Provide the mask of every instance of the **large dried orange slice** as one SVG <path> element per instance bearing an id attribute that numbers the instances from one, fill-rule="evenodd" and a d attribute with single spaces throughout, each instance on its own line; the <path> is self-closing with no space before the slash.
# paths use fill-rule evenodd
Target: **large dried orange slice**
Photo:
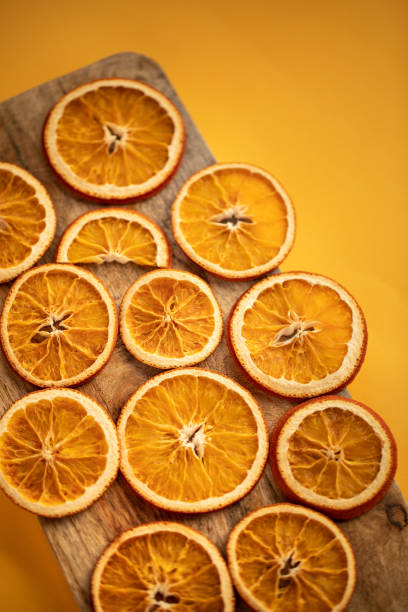
<path id="1" fill-rule="evenodd" d="M 1 341 L 4 352 L 10 364 L 17 373 L 32 384 L 42 387 L 59 387 L 79 384 L 97 373 L 107 362 L 115 345 L 117 333 L 117 316 L 113 299 L 101 281 L 93 274 L 76 266 L 67 264 L 47 264 L 28 271 L 15 281 L 6 299 L 1 318 Z"/>
<path id="2" fill-rule="evenodd" d="M 277 181 L 267 172 L 251 165 L 239 163 L 213 165 L 193 175 L 183 186 L 176 198 L 172 208 L 172 220 L 174 236 L 182 249 L 196 263 L 214 274 L 231 279 L 251 278 L 264 274 L 279 265 L 287 255 L 293 244 L 295 232 L 295 219 L 294 210 L 289 198 Z"/>
<path id="3" fill-rule="evenodd" d="M 356 569 L 353 551 L 347 539 L 335 523 L 323 515 L 310 509 L 290 504 L 277 504 L 261 508 L 244 517 L 232 530 L 227 545 L 228 562 L 234 584 L 242 597 L 252 609 L 261 612 L 340 612 L 346 608 L 354 589 L 356 578 Z"/>
<path id="4" fill-rule="evenodd" d="M 121 336 L 128 350 L 139 360 L 151 366 L 165 369 L 195 364 L 204 360 L 215 350 L 221 339 L 223 327 L 222 313 L 214 295 L 208 284 L 196 275 L 180 270 L 156 270 L 143 275 L 132 284 L 123 298 L 120 315 L 120 324 Z"/>
<path id="5" fill-rule="evenodd" d="M 381 418 L 371 409 L 356 401 L 338 396 L 328 396 L 308 401 L 290 410 L 279 420 L 272 434 L 270 455 L 272 470 L 276 481 L 289 499 L 312 506 L 335 518 L 347 519 L 357 516 L 373 507 L 386 493 L 394 477 L 396 469 L 396 445 L 390 430 Z"/>
<path id="6" fill-rule="evenodd" d="M 213 543 L 200 533 L 180 523 L 170 522 L 155 522 L 136 527 L 124 532 L 109 545 L 96 564 L 92 577 L 91 586 L 92 598 L 95 612 L 123 612 L 127 611 L 158 612 L 166 610 L 170 612 L 231 612 L 235 609 L 233 588 L 225 561 Z"/>
<path id="7" fill-rule="evenodd" d="M 145 382 L 128 401 L 123 408 L 118 421 L 118 429 L 122 453 L 121 470 L 135 491 L 154 505 L 173 511 L 190 512 L 203 512 L 222 508 L 240 499 L 250 491 L 262 474 L 268 453 L 268 435 L 262 412 L 250 393 L 231 379 L 217 373 L 196 368 L 186 368 L 162 373 Z"/>
<path id="8" fill-rule="evenodd" d="M 56 217 L 54 207 L 46 190 L 40 182 L 24 169 L 9 163 L 0 162 L 0 283 L 13 279 L 32 266 L 41 258 L 52 242 L 56 228 Z"/>
<path id="9" fill-rule="evenodd" d="M 49 114 L 45 124 L 43 138 L 45 150 L 52 167 L 65 182 L 78 192 L 93 198 L 120 201 L 145 197 L 164 185 L 174 173 L 183 153 L 185 136 L 181 115 L 173 104 L 160 92 L 144 83 L 130 79 L 112 78 L 99 80 L 84 84 L 71 91 L 58 101 Z"/>
<path id="10" fill-rule="evenodd" d="M 119 465 L 119 445 L 115 425 L 106 411 L 90 397 L 71 389 L 47 389 L 28 394 L 14 403 L 0 420 L 0 485 L 13 501 L 29 511 L 48 517 L 60 517 L 83 510 L 100 497 L 116 476 Z"/>
<path id="11" fill-rule="evenodd" d="M 72 263 L 76 264 L 93 263 L 99 264 L 115 261 L 123 264 L 130 262 L 143 266 L 168 267 L 171 261 L 171 253 L 169 244 L 164 234 L 157 224 L 143 215 L 135 211 L 121 208 L 106 208 L 90 211 L 80 216 L 66 229 L 60 241 L 56 256 L 56 261 L 62 263 Z"/>
<path id="12" fill-rule="evenodd" d="M 231 314 L 228 335 L 230 349 L 240 365 L 253 381 L 266 390 L 286 397 L 310 397 L 326 393 L 342 387 L 356 375 L 364 358 L 367 339 L 366 324 L 360 308 L 352 296 L 336 282 L 320 275 L 301 272 L 294 272 L 271 276 L 253 285 L 238 301 Z"/>

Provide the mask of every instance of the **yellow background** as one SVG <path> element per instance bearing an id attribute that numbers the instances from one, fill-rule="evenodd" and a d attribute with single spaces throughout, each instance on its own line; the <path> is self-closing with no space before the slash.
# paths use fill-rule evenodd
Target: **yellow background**
<path id="1" fill-rule="evenodd" d="M 157 60 L 165 70 L 218 161 L 248 161 L 270 170 L 290 192 L 297 210 L 298 231 L 294 249 L 281 268 L 285 271 L 300 269 L 327 274 L 346 286 L 358 300 L 368 320 L 369 340 L 366 362 L 350 390 L 355 398 L 371 406 L 383 416 L 395 434 L 400 451 L 397 478 L 404 493 L 408 495 L 408 410 L 406 398 L 407 373 L 407 273 L 406 269 L 407 187 L 406 157 L 407 139 L 407 3 L 402 0 L 283 1 L 257 0 L 239 3 L 226 0 L 157 0 L 153 1 L 71 0 L 67 3 L 26 0 L 1 1 L 0 15 L 0 100 L 119 51 L 139 51 Z M 8 612 L 72 612 L 78 610 L 36 519 L 0 496 L 0 607 Z"/>

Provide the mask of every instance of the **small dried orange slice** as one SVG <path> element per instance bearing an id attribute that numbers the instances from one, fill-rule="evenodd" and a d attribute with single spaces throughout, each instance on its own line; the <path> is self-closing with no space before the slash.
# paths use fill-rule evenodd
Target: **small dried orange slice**
<path id="1" fill-rule="evenodd" d="M 98 80 L 79 86 L 61 98 L 51 110 L 44 127 L 43 140 L 46 153 L 51 166 L 64 181 L 75 190 L 91 198 L 120 201 L 145 197 L 163 186 L 175 172 L 183 152 L 185 139 L 183 123 L 179 112 L 170 100 L 160 92 L 144 83 L 132 79 L 112 78 Z"/>
<path id="2" fill-rule="evenodd" d="M 56 258 L 56 262 L 80 264 L 93 263 L 99 264 L 115 261 L 123 264 L 130 262 L 143 266 L 168 267 L 172 258 L 169 244 L 164 234 L 157 224 L 143 215 L 135 211 L 121 208 L 104 208 L 88 212 L 80 216 L 65 230 L 58 247 Z"/>
<path id="3" fill-rule="evenodd" d="M 93 573 L 91 583 L 92 600 L 95 612 L 123 612 L 127 610 L 149 612 L 164 610 L 204 612 L 231 612 L 235 609 L 233 588 L 225 561 L 213 543 L 200 533 L 180 523 L 162 521 L 138 526 L 123 533 L 110 544 L 98 560 Z"/>
<path id="4" fill-rule="evenodd" d="M 43 516 L 60 517 L 82 511 L 100 497 L 117 475 L 119 464 L 119 445 L 115 425 L 106 411 L 90 397 L 71 389 L 47 389 L 27 394 L 9 408 L 0 420 L 0 485 L 8 496 L 17 504 L 30 511 Z"/>
<path id="5" fill-rule="evenodd" d="M 196 275 L 180 270 L 156 270 L 143 275 L 132 284 L 123 298 L 120 314 L 120 331 L 124 344 L 135 358 L 153 367 L 165 369 L 196 364 L 204 360 L 215 350 L 221 339 L 223 327 L 222 313 L 214 295 L 208 284 Z"/>
<path id="6" fill-rule="evenodd" d="M 352 296 L 335 281 L 320 275 L 302 272 L 294 272 L 274 275 L 256 283 L 239 299 L 231 314 L 228 333 L 229 348 L 239 364 L 251 379 L 265 390 L 287 397 L 311 397 L 326 393 L 345 386 L 357 373 L 364 358 L 367 340 L 366 324 L 360 308 Z"/>
<path id="7" fill-rule="evenodd" d="M 282 503 L 258 509 L 246 516 L 232 530 L 227 545 L 228 563 L 234 585 L 243 599 L 257 612 L 340 612 L 346 608 L 354 590 L 356 578 L 356 567 L 353 551 L 346 537 L 334 522 L 318 512 L 291 504 Z"/>
<path id="8" fill-rule="evenodd" d="M 288 411 L 278 422 L 272 434 L 270 457 L 272 470 L 277 483 L 289 499 L 312 506 L 335 518 L 346 519 L 357 516 L 370 509 L 384 496 L 392 482 L 396 469 L 396 447 L 394 439 L 387 425 L 373 410 L 356 401 L 338 396 L 328 396 L 308 401 Z"/>
<path id="9" fill-rule="evenodd" d="M 174 236 L 180 247 L 193 261 L 213 274 L 230 279 L 243 279 L 257 277 L 271 270 L 280 264 L 290 251 L 294 240 L 295 230 L 295 216 L 291 201 L 277 181 L 267 172 L 251 165 L 240 163 L 225 163 L 210 166 L 193 175 L 183 186 L 175 200 L 172 209 L 172 220 Z"/>
<path id="10" fill-rule="evenodd" d="M 80 384 L 98 372 L 107 362 L 113 350 L 117 335 L 117 316 L 113 299 L 101 281 L 93 274 L 76 266 L 67 264 L 47 264 L 28 271 L 15 281 L 6 299 L 2 313 L 0 325 L 2 347 L 11 366 L 24 379 L 40 387 L 59 387 Z"/>
<path id="11" fill-rule="evenodd" d="M 268 452 L 268 435 L 262 412 L 251 394 L 231 379 L 217 373 L 196 368 L 186 368 L 162 373 L 145 382 L 128 401 L 123 408 L 118 421 L 118 429 L 122 455 L 121 470 L 135 491 L 154 505 L 173 511 L 190 512 L 205 512 L 225 507 L 246 495 L 255 485 L 263 472 Z"/>
<path id="12" fill-rule="evenodd" d="M 13 279 L 36 263 L 44 254 L 52 242 L 56 228 L 56 216 L 52 202 L 46 190 L 38 180 L 25 170 L 10 163 L 0 162 L 0 283 L 6 282 Z"/>

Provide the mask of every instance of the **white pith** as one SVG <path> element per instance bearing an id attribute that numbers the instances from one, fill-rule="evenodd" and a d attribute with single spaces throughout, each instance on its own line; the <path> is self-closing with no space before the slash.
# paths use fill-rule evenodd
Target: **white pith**
<path id="1" fill-rule="evenodd" d="M 184 142 L 184 129 L 181 116 L 175 106 L 163 94 L 146 84 L 138 81 L 127 79 L 114 78 L 112 79 L 103 79 L 85 84 L 71 91 L 58 101 L 49 114 L 44 131 L 44 144 L 49 157 L 52 164 L 65 181 L 75 189 L 90 196 L 105 199 L 116 199 L 121 200 L 140 196 L 157 188 L 170 176 L 177 165 L 183 150 Z M 91 183 L 81 178 L 73 172 L 71 168 L 59 154 L 57 142 L 57 134 L 58 124 L 65 108 L 68 103 L 90 91 L 94 91 L 100 87 L 122 87 L 142 91 L 145 95 L 154 99 L 164 108 L 174 123 L 174 132 L 172 141 L 168 146 L 168 160 L 161 170 L 144 182 L 121 186 L 110 184 L 99 185 Z M 105 131 L 105 140 L 108 145 L 110 141 Z"/>
<path id="2" fill-rule="evenodd" d="M 271 612 L 271 609 L 266 607 L 257 599 L 246 585 L 241 577 L 236 552 L 237 543 L 240 535 L 254 519 L 266 515 L 286 513 L 298 514 L 324 524 L 341 543 L 347 559 L 348 580 L 342 600 L 338 604 L 332 608 L 331 612 L 342 612 L 345 608 L 350 599 L 354 589 L 356 577 L 356 565 L 354 555 L 350 545 L 343 533 L 335 523 L 322 514 L 304 507 L 291 504 L 279 503 L 271 506 L 267 506 L 254 511 L 249 514 L 240 521 L 233 529 L 230 534 L 227 544 L 227 549 L 228 565 L 232 578 L 234 584 L 240 594 L 255 612 Z M 254 554 L 256 554 L 256 544 L 254 544 Z"/>
<path id="3" fill-rule="evenodd" d="M 268 448 L 268 434 L 261 410 L 251 394 L 242 387 L 229 378 L 217 373 L 197 368 L 184 368 L 159 374 L 142 385 L 128 401 L 123 408 L 117 424 L 119 436 L 121 443 L 121 469 L 132 486 L 140 495 L 158 506 L 172 511 L 189 512 L 197 512 L 215 510 L 226 506 L 243 497 L 254 485 L 262 472 L 267 458 Z M 258 444 L 257 452 L 253 462 L 245 478 L 237 487 L 221 496 L 211 497 L 193 502 L 169 499 L 155 492 L 143 482 L 134 476 L 133 470 L 128 459 L 128 450 L 125 446 L 126 432 L 126 427 L 128 419 L 135 409 L 137 402 L 150 389 L 156 386 L 166 379 L 187 375 L 205 377 L 217 381 L 239 394 L 245 401 L 250 408 L 257 426 Z M 205 452 L 205 439 L 203 434 L 201 439 L 203 452 Z M 189 427 L 197 424 L 190 423 Z"/>
<path id="4" fill-rule="evenodd" d="M 69 263 L 68 252 L 71 245 L 74 240 L 86 224 L 94 220 L 110 218 L 123 219 L 130 222 L 137 223 L 149 231 L 153 238 L 157 248 L 156 261 L 157 267 L 165 267 L 169 265 L 170 261 L 169 247 L 166 239 L 162 231 L 153 221 L 133 210 L 105 208 L 92 211 L 80 216 L 66 230 L 61 239 L 57 254 L 57 261 L 61 263 Z M 104 255 L 97 256 L 94 263 L 100 263 L 114 261 L 125 264 L 132 259 L 111 251 Z M 95 261 L 100 257 L 103 261 Z"/>
<path id="5" fill-rule="evenodd" d="M 387 434 L 380 423 L 373 415 L 358 404 L 343 400 L 339 397 L 335 399 L 317 399 L 292 415 L 282 427 L 277 441 L 276 458 L 279 470 L 284 481 L 295 494 L 314 505 L 337 510 L 347 510 L 361 505 L 370 500 L 380 491 L 388 477 L 392 468 L 392 460 L 391 445 Z M 340 408 L 352 413 L 363 419 L 370 426 L 381 441 L 382 449 L 380 468 L 374 480 L 360 493 L 350 498 L 342 498 L 334 499 L 316 493 L 303 485 L 294 477 L 288 460 L 289 444 L 290 439 L 304 419 L 314 413 L 330 408 Z"/>
<path id="6" fill-rule="evenodd" d="M 137 359 L 154 367 L 166 369 L 175 367 L 193 365 L 199 363 L 205 359 L 214 351 L 221 339 L 223 328 L 223 322 L 221 309 L 209 285 L 198 276 L 182 270 L 167 269 L 165 270 L 155 270 L 147 273 L 139 277 L 126 293 L 123 298 L 120 310 L 120 331 L 122 339 L 130 353 Z M 164 279 L 168 278 L 188 282 L 196 286 L 205 294 L 212 304 L 213 310 L 214 329 L 206 344 L 199 352 L 181 357 L 168 357 L 156 354 L 146 351 L 135 342 L 130 333 L 126 323 L 126 315 L 134 295 L 142 286 L 158 278 Z"/>
<path id="7" fill-rule="evenodd" d="M 6 357 L 14 369 L 26 380 L 39 387 L 62 387 L 74 385 L 84 381 L 101 369 L 106 363 L 113 349 L 116 340 L 117 322 L 116 308 L 113 299 L 108 291 L 98 278 L 86 270 L 74 265 L 56 263 L 58 264 L 47 264 L 33 268 L 21 276 L 15 281 L 6 298 L 1 316 L 1 340 Z M 15 297 L 24 283 L 33 275 L 54 270 L 66 271 L 89 282 L 99 294 L 108 311 L 108 338 L 104 349 L 92 364 L 80 373 L 73 377 L 57 380 L 44 380 L 32 375 L 31 372 L 22 367 L 15 355 L 9 339 L 7 326 L 9 314 Z"/>
<path id="8" fill-rule="evenodd" d="M 208 555 L 215 566 L 219 575 L 221 596 L 223 600 L 223 612 L 231 612 L 235 611 L 234 594 L 231 579 L 225 562 L 217 548 L 209 539 L 200 533 L 180 523 L 161 521 L 144 524 L 124 532 L 113 541 L 105 550 L 97 562 L 93 572 L 91 582 L 92 596 L 95 612 L 104 612 L 100 599 L 100 586 L 102 577 L 105 567 L 112 555 L 116 553 L 122 543 L 130 539 L 141 537 L 152 534 L 168 532 L 173 533 L 178 533 L 193 541 L 203 548 Z M 171 605 L 167 607 L 163 606 L 162 609 L 166 609 L 170 610 L 174 607 Z M 157 586 L 161 586 L 158 581 Z M 152 598 L 152 603 L 156 603 Z M 149 594 L 153 595 L 153 591 Z"/>
<path id="9" fill-rule="evenodd" d="M 357 304 L 354 299 L 333 280 L 316 274 L 297 273 L 282 273 L 268 277 L 254 284 L 248 292 L 240 299 L 233 312 L 230 323 L 230 332 L 231 342 L 238 360 L 253 379 L 268 389 L 284 396 L 295 397 L 304 397 L 320 395 L 338 388 L 348 380 L 354 372 L 360 361 L 366 337 L 364 320 Z M 321 379 L 311 381 L 304 383 L 287 379 L 283 376 L 278 379 L 266 374 L 253 361 L 241 332 L 246 312 L 252 308 L 258 297 L 263 291 L 277 284 L 282 284 L 286 281 L 298 279 L 306 281 L 311 285 L 319 285 L 328 286 L 338 294 L 341 300 L 349 306 L 352 314 L 352 335 L 347 344 L 348 350 L 340 367 L 334 372 Z"/>
<path id="10" fill-rule="evenodd" d="M 87 507 L 100 496 L 115 478 L 119 467 L 119 443 L 115 425 L 104 409 L 88 396 L 76 390 L 65 388 L 59 389 L 49 389 L 33 392 L 23 397 L 12 405 L 6 412 L 0 420 L 0 437 L 7 429 L 9 421 L 17 410 L 24 409 L 27 405 L 42 400 L 49 400 L 55 398 L 66 397 L 80 403 L 102 428 L 109 448 L 106 457 L 106 467 L 96 482 L 87 488 L 84 493 L 75 499 L 53 506 L 48 506 L 39 502 L 30 501 L 8 482 L 0 469 L 0 485 L 8 496 L 16 503 L 26 509 L 41 516 L 54 517 L 61 517 L 78 512 Z M 42 450 L 43 459 L 50 460 L 53 455 L 53 450 L 46 446 Z"/>
<path id="11" fill-rule="evenodd" d="M 279 265 L 287 255 L 292 247 L 295 235 L 295 216 L 293 206 L 290 199 L 276 179 L 264 170 L 248 164 L 240 163 L 219 163 L 203 169 L 189 178 L 178 193 L 172 207 L 173 232 L 176 240 L 188 257 L 207 270 L 224 278 L 237 279 L 259 276 L 270 271 Z M 216 170 L 243 169 L 260 175 L 267 180 L 280 195 L 285 204 L 288 224 L 286 237 L 276 256 L 264 264 L 247 268 L 243 270 L 233 270 L 209 261 L 198 255 L 185 238 L 180 226 L 180 208 L 182 201 L 187 194 L 191 185 L 204 176 L 213 174 Z M 246 216 L 246 209 L 244 204 L 238 204 L 211 218 L 217 223 L 217 218 L 221 219 L 228 214 L 237 214 Z M 241 222 L 236 225 L 227 224 L 231 231 L 235 231 L 239 226 Z"/>
<path id="12" fill-rule="evenodd" d="M 31 253 L 27 256 L 25 260 L 14 266 L 6 268 L 0 268 L 0 283 L 6 282 L 13 279 L 32 266 L 41 258 L 51 243 L 54 237 L 56 229 L 56 216 L 53 204 L 44 186 L 33 176 L 24 169 L 9 163 L 4 162 L 0 162 L 0 170 L 6 170 L 19 177 L 35 189 L 35 197 L 38 199 L 39 205 L 43 207 L 45 211 L 44 221 L 45 225 L 44 229 L 38 237 L 38 241 L 31 247 Z M 2 220 L 0 215 L 0 226 Z"/>

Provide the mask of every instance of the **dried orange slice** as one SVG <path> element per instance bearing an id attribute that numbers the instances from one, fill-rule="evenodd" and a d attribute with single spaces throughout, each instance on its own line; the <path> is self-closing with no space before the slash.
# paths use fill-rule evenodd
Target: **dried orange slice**
<path id="1" fill-rule="evenodd" d="M 90 397 L 71 389 L 47 389 L 27 394 L 9 408 L 0 420 L 0 485 L 13 501 L 29 511 L 48 517 L 60 517 L 82 511 L 100 497 L 117 475 L 119 464 L 119 445 L 115 425 L 106 411 Z"/>
<path id="2" fill-rule="evenodd" d="M 346 537 L 334 522 L 323 515 L 307 508 L 285 503 L 260 508 L 243 518 L 232 530 L 227 545 L 228 564 L 234 584 L 240 594 L 253 610 L 260 612 L 339 612 L 345 609 L 353 593 L 356 579 L 356 569 L 353 551 Z"/>
<path id="3" fill-rule="evenodd" d="M 231 314 L 228 333 L 230 350 L 249 377 L 265 390 L 287 397 L 309 397 L 319 395 L 343 387 L 356 375 L 364 358 L 367 340 L 366 324 L 360 308 L 352 296 L 336 282 L 320 275 L 301 272 L 294 272 L 271 276 L 253 285 L 238 301 Z"/>
<path id="4" fill-rule="evenodd" d="M 132 284 L 123 298 L 120 315 L 120 326 L 121 336 L 126 347 L 137 359 L 151 366 L 165 369 L 199 363 L 208 357 L 215 349 L 221 340 L 223 325 L 221 310 L 209 285 L 196 275 L 180 270 L 156 270 L 143 275 Z"/>
<path id="5" fill-rule="evenodd" d="M 91 581 L 92 598 L 95 612 L 124 612 L 124 610 L 156 612 L 160 610 L 202 612 L 231 612 L 235 609 L 233 588 L 225 561 L 213 543 L 200 533 L 180 523 L 170 522 L 155 522 L 136 527 L 124 532 L 109 545 L 96 564 Z"/>
<path id="6" fill-rule="evenodd" d="M 135 211 L 121 208 L 105 208 L 91 211 L 80 216 L 65 230 L 58 247 L 56 261 L 62 263 L 73 263 L 77 264 L 90 263 L 100 264 L 115 261 L 123 264 L 129 262 L 144 266 L 169 267 L 171 259 L 171 253 L 169 244 L 164 234 L 157 224 L 143 215 Z"/>
<path id="7" fill-rule="evenodd" d="M 98 80 L 79 86 L 61 98 L 51 110 L 44 127 L 43 140 L 46 153 L 51 166 L 64 181 L 76 191 L 93 198 L 120 201 L 145 197 L 163 186 L 175 172 L 183 152 L 185 139 L 182 119 L 177 109 L 162 93 L 144 83 L 130 79 L 113 78 Z"/>
<path id="8" fill-rule="evenodd" d="M 293 244 L 295 232 L 295 219 L 294 210 L 289 198 L 277 181 L 267 172 L 251 165 L 239 163 L 213 165 L 193 175 L 183 186 L 175 200 L 172 209 L 172 222 L 175 239 L 186 254 L 196 263 L 212 273 L 228 279 L 252 278 L 264 274 L 279 265 L 288 254 Z"/>
<path id="9" fill-rule="evenodd" d="M 123 408 L 118 421 L 118 429 L 122 455 L 121 470 L 135 491 L 154 505 L 173 511 L 190 512 L 206 512 L 224 507 L 240 499 L 252 489 L 262 474 L 268 453 L 268 435 L 262 412 L 250 393 L 231 379 L 217 373 L 196 368 L 186 368 L 162 373 L 145 382 L 128 401 Z"/>
<path id="10" fill-rule="evenodd" d="M 9 163 L 0 162 L 0 283 L 13 279 L 36 263 L 48 249 L 54 237 L 56 228 L 56 217 L 54 207 L 46 190 L 40 182 L 24 169 Z"/>
<path id="11" fill-rule="evenodd" d="M 277 483 L 289 499 L 312 506 L 335 518 L 346 519 L 357 516 L 370 509 L 384 496 L 392 482 L 396 469 L 396 448 L 395 441 L 387 425 L 373 410 L 356 401 L 338 396 L 327 396 L 308 401 L 288 411 L 277 423 L 271 439 L 271 467 Z"/>
<path id="12" fill-rule="evenodd" d="M 2 347 L 11 366 L 24 379 L 40 387 L 59 387 L 79 384 L 97 373 L 107 362 L 113 350 L 117 335 L 117 316 L 113 299 L 101 281 L 93 274 L 76 266 L 67 264 L 47 264 L 28 271 L 15 281 L 5 301 L 0 324 Z"/>

